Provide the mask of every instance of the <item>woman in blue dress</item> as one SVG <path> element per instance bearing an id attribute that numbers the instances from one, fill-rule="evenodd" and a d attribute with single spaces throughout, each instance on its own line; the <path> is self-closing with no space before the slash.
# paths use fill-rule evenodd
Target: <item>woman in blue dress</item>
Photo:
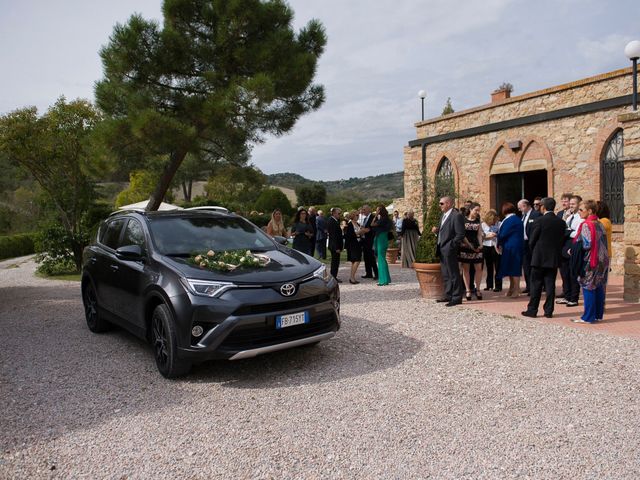
<path id="1" fill-rule="evenodd" d="M 294 222 L 291 228 L 291 234 L 293 237 L 293 248 L 306 254 L 311 255 L 313 254 L 311 240 L 313 233 L 311 226 L 308 220 L 308 213 L 304 208 L 297 211 Z"/>
<path id="2" fill-rule="evenodd" d="M 498 277 L 500 278 L 509 277 L 509 289 L 506 295 L 515 298 L 520 295 L 520 280 L 522 269 L 522 260 L 524 240 L 524 235 L 523 224 L 519 217 L 515 215 L 516 209 L 514 204 L 506 202 L 502 207 L 502 215 L 505 217 L 501 224 L 498 234 L 498 246 L 501 250 L 502 255 Z"/>

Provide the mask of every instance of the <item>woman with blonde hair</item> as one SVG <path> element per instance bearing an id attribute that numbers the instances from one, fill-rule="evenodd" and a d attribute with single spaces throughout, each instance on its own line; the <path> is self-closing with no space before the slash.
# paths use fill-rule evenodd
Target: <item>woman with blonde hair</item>
<path id="1" fill-rule="evenodd" d="M 271 219 L 267 226 L 267 234 L 273 237 L 278 236 L 287 237 L 287 232 L 283 220 L 283 216 L 280 209 L 276 209 L 272 212 Z"/>
<path id="2" fill-rule="evenodd" d="M 604 227 L 606 234 L 608 247 L 608 251 L 610 262 L 612 257 L 612 223 L 610 219 L 610 210 L 606 202 L 602 201 L 597 201 L 596 215 L 597 215 L 600 222 Z"/>
<path id="3" fill-rule="evenodd" d="M 498 232 L 500 227 L 500 223 L 497 211 L 493 209 L 489 209 L 485 214 L 481 226 L 484 234 L 483 247 L 483 256 L 486 266 L 486 286 L 485 291 L 491 291 L 498 292 L 502 290 L 502 279 L 498 277 L 498 272 L 500 268 L 500 264 L 501 256 L 496 249 Z"/>
<path id="4" fill-rule="evenodd" d="M 353 284 L 359 284 L 355 276 L 360 263 L 362 259 L 362 245 L 360 239 L 360 226 L 357 221 L 359 213 L 357 210 L 348 213 L 348 222 L 345 229 L 345 248 L 347 252 L 347 259 L 351 264 L 349 283 Z"/>

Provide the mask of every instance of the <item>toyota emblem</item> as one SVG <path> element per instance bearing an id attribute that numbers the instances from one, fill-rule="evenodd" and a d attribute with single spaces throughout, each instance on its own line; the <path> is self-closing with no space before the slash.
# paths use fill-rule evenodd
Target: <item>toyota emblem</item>
<path id="1" fill-rule="evenodd" d="M 292 296 L 295 292 L 296 288 L 294 284 L 286 283 L 288 284 L 283 284 L 280 288 L 280 293 L 284 296 Z"/>

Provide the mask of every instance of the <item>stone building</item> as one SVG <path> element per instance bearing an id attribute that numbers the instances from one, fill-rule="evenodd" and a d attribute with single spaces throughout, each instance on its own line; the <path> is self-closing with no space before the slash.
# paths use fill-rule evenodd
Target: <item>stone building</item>
<path id="1" fill-rule="evenodd" d="M 521 198 L 532 199 L 536 196 L 552 196 L 558 200 L 563 192 L 577 193 L 586 199 L 605 199 L 611 208 L 614 226 L 614 271 L 622 274 L 625 261 L 639 270 L 640 236 L 640 177 L 633 169 L 638 161 L 628 157 L 627 147 L 640 149 L 640 128 L 637 117 L 631 111 L 632 75 L 630 67 L 561 85 L 513 97 L 506 91 L 494 91 L 488 104 L 416 123 L 416 137 L 404 149 L 404 171 L 405 197 L 395 203 L 401 209 L 413 208 L 421 219 L 423 197 L 438 178 L 453 181 L 459 204 L 468 198 L 477 201 L 485 208 L 497 208 L 505 201 L 517 202 Z M 628 292 L 636 291 L 636 301 L 640 300 L 640 271 L 637 277 L 629 278 Z M 631 128 L 637 137 L 630 140 L 625 128 Z"/>

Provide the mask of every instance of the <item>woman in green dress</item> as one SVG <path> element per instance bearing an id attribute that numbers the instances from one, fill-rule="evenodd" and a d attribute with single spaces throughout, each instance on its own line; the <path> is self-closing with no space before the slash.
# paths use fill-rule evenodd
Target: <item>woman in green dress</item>
<path id="1" fill-rule="evenodd" d="M 371 225 L 374 232 L 375 232 L 374 247 L 377 256 L 378 272 L 378 286 L 388 285 L 391 281 L 388 266 L 386 259 L 386 253 L 389 241 L 389 233 L 392 227 L 392 223 L 389 217 L 388 211 L 384 205 L 379 205 L 376 211 L 376 216 Z"/>

